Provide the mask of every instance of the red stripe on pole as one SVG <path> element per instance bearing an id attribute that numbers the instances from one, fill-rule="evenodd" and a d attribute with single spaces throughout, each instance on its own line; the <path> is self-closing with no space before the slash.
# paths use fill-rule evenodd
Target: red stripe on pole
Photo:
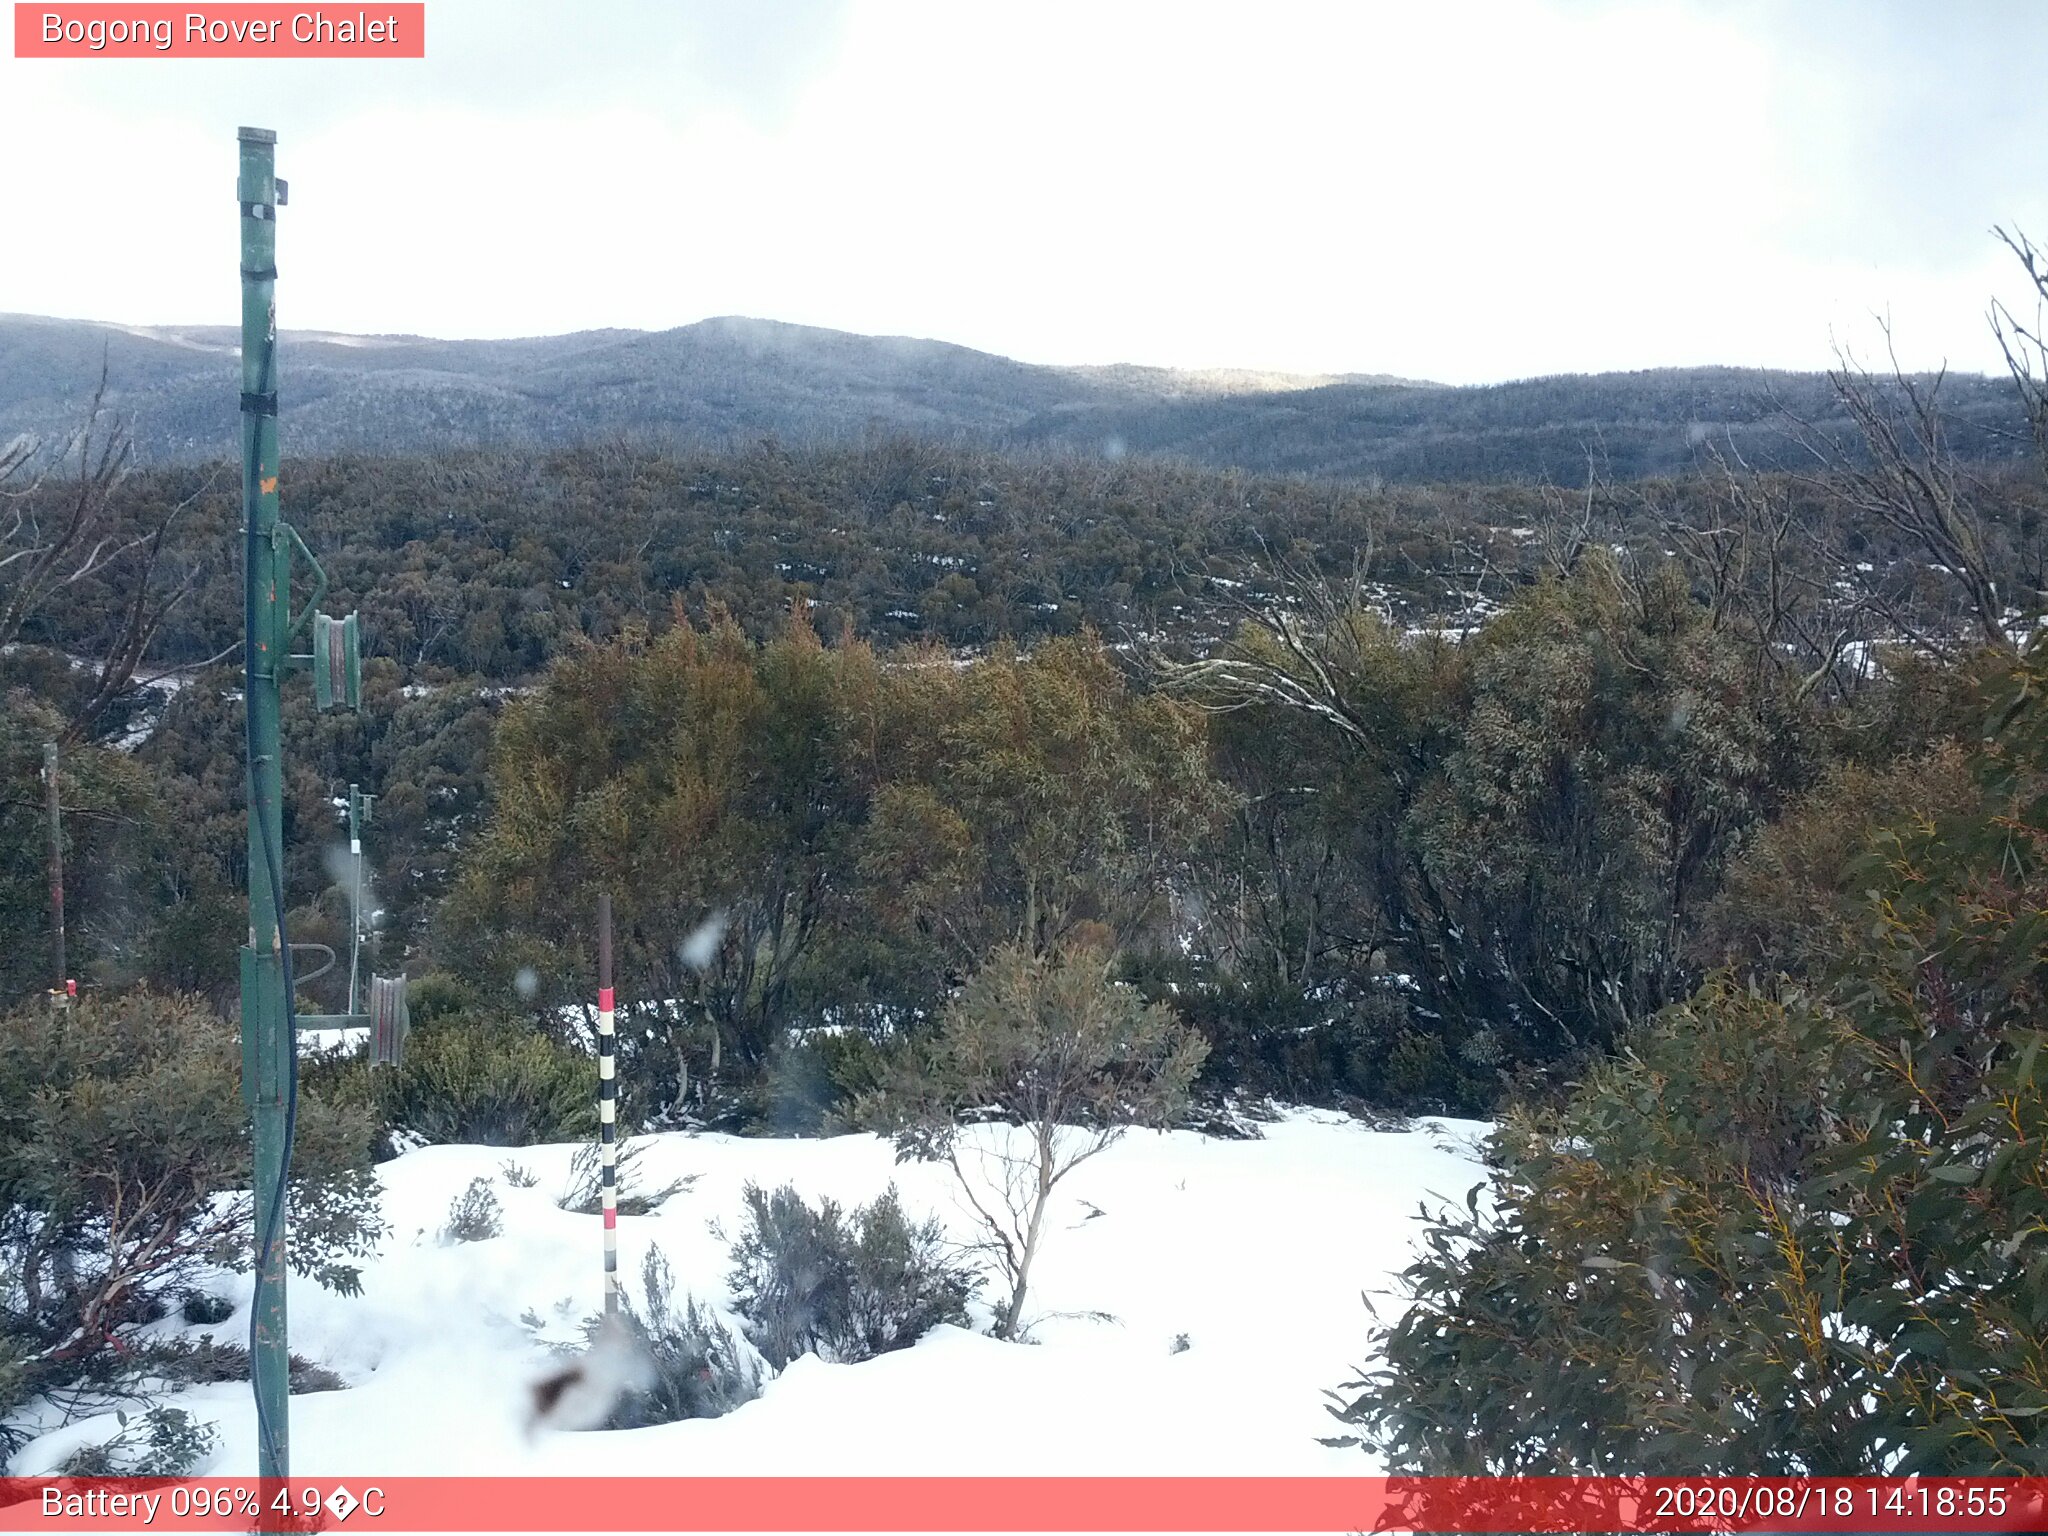
<path id="1" fill-rule="evenodd" d="M 617 1215 L 616 1207 L 606 1206 L 603 1211 L 603 1225 L 607 1230 L 616 1229 Z"/>
<path id="2" fill-rule="evenodd" d="M 599 1005 L 601 1011 L 609 1012 L 614 1011 L 614 989 L 610 987 L 600 988 Z"/>
<path id="3" fill-rule="evenodd" d="M 293 1478 L 281 1486 L 289 1508 L 265 1500 L 260 1513 L 310 1515 L 325 1507 L 330 1530 L 338 1506 L 372 1532 L 643 1532 L 1348 1532 L 1381 1529 L 1435 1533 L 1592 1532 L 2005 1532 L 2048 1528 L 2048 1479 L 1997 1478 L 1394 1479 L 1378 1477 L 995 1478 L 827 1477 L 747 1478 Z M 257 1479 L 0 1479 L 0 1530 L 246 1530 L 259 1509 Z"/>

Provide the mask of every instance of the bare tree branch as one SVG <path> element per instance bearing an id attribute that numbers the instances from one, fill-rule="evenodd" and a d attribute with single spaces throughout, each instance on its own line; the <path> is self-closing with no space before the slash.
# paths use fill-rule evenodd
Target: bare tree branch
<path id="1" fill-rule="evenodd" d="M 211 476 L 175 504 L 134 509 L 124 506 L 119 494 L 133 467 L 132 443 L 125 428 L 107 414 L 108 369 L 105 360 L 83 423 L 61 457 L 62 472 L 53 464 L 31 473 L 37 444 L 22 436 L 0 448 L 0 598 L 0 649 L 15 647 L 85 582 L 118 574 L 125 591 L 93 659 L 94 677 L 83 698 L 71 706 L 65 736 L 72 743 L 89 737 L 112 705 L 129 689 L 168 617 L 198 583 L 197 567 L 166 586 L 159 576 L 172 530 L 215 484 Z"/>

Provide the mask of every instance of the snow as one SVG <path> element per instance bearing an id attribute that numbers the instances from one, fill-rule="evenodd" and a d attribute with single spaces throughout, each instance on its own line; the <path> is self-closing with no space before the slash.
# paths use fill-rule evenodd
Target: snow
<path id="1" fill-rule="evenodd" d="M 550 1366 L 549 1341 L 570 1341 L 601 1304 L 600 1220 L 557 1208 L 577 1148 L 422 1147 L 378 1168 L 389 1232 L 353 1300 L 291 1281 L 291 1348 L 341 1373 L 349 1389 L 292 1399 L 292 1470 L 301 1476 L 471 1474 L 1329 1475 L 1373 1471 L 1357 1450 L 1322 1446 L 1316 1437 L 1341 1433 L 1322 1397 L 1367 1358 L 1367 1291 L 1384 1322 L 1399 1312 L 1397 1273 L 1412 1260 L 1417 1202 L 1458 1202 L 1481 1177 L 1478 1122 L 1424 1120 L 1405 1130 L 1375 1130 L 1332 1112 L 1294 1110 L 1249 1142 L 1134 1130 L 1059 1186 L 1026 1308 L 1031 1344 L 943 1327 L 907 1350 L 851 1366 L 800 1358 L 733 1414 L 628 1432 L 526 1432 L 527 1387 Z M 660 1246 L 681 1290 L 726 1309 L 727 1235 L 736 1234 L 746 1180 L 859 1204 L 896 1181 L 911 1215 L 938 1214 L 962 1241 L 976 1230 L 944 1168 L 894 1162 L 891 1146 L 871 1136 L 783 1140 L 669 1132 L 635 1139 L 640 1188 L 697 1177 L 649 1216 L 620 1218 L 620 1266 L 634 1295 L 647 1246 Z M 221 1429 L 210 1475 L 246 1475 L 255 1469 L 255 1429 L 247 1384 L 195 1387 L 168 1400 Z M 451 1200 L 478 1176 L 491 1179 L 504 1213 L 504 1236 L 468 1245 L 440 1241 Z M 11 1471 L 32 1477 L 117 1428 L 109 1414 L 47 1433 L 20 1452 Z M 246 1339 L 249 1277 L 221 1274 L 212 1288 L 237 1303 L 237 1315 L 209 1328 L 166 1319 L 157 1330 Z M 530 1188 L 507 1182 L 508 1163 L 538 1176 Z M 985 1331 L 996 1296 L 992 1285 L 974 1320 Z M 973 1137 L 1016 1136 L 1008 1127 L 980 1126 Z"/>

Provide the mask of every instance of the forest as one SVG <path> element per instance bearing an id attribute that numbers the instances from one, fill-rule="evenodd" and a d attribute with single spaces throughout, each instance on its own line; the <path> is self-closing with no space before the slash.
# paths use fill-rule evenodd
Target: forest
<path id="1" fill-rule="evenodd" d="M 834 446 L 685 451 L 630 444 L 286 460 L 283 500 L 368 634 L 362 714 L 327 718 L 287 691 L 287 882 L 293 940 L 345 949 L 353 919 L 338 814 L 353 783 L 380 796 L 368 833 L 372 964 L 411 977 L 419 1038 L 408 1066 L 374 1079 L 358 1061 L 308 1071 L 312 1262 L 345 1281 L 362 1169 L 416 1137 L 515 1145 L 581 1131 L 597 894 L 617 911 L 623 1113 L 632 1126 L 809 1135 L 870 1123 L 976 999 L 1060 981 L 1077 955 L 1154 1013 L 1126 1019 L 1185 1087 L 1153 1106 L 1223 1134 L 1252 1134 L 1266 1102 L 1496 1118 L 1494 1202 L 1445 1215 L 1415 1273 L 1418 1301 L 1341 1417 L 1399 1466 L 1437 1470 L 2042 1468 L 2048 1377 L 2039 1024 L 2043 973 L 2042 463 L 1959 458 L 1937 389 L 1844 371 L 1836 405 L 1860 441 L 1798 473 L 1711 443 L 1667 478 L 1397 485 L 885 439 Z M 0 1318 L 0 1407 L 62 1358 L 81 1371 L 167 1281 L 155 1268 L 66 1290 L 55 1254 L 101 1230 L 110 1197 L 83 1144 L 68 1164 L 41 1141 L 64 1093 L 170 1160 L 168 1121 L 51 1067 L 45 743 L 58 744 L 70 975 L 116 1028 L 106 1070 L 172 1020 L 232 1017 L 245 920 L 236 495 L 232 466 L 134 464 L 115 419 L 100 413 L 62 456 L 0 455 L 0 847 L 0 1245 L 46 1289 Z M 2019 416 L 2042 423 L 2034 375 L 2019 373 Z M 305 986 L 309 1008 L 335 1004 L 333 976 Z"/>
<path id="2" fill-rule="evenodd" d="M 935 341 L 849 333 L 728 315 L 665 332 L 610 330 L 497 342 L 282 331 L 281 429 L 297 455 L 445 455 L 492 449 L 561 450 L 606 437 L 669 453 L 742 449 L 769 438 L 798 450 L 855 446 L 898 437 L 1024 456 L 1143 456 L 1213 468 L 1418 485 L 1468 483 L 1582 486 L 1600 478 L 1631 480 L 1689 472 L 1707 441 L 1756 468 L 1805 469 L 1804 433 L 1858 454 L 1860 430 L 1825 374 L 1736 367 L 1679 367 L 1541 377 L 1459 388 L 1378 374 L 1287 376 L 1244 371 L 1038 365 Z M 0 314 L 0 422 L 56 440 L 73 429 L 103 370 L 143 463 L 198 463 L 233 452 L 217 402 L 233 385 L 235 334 L 218 326 L 128 327 Z M 1915 388 L 1941 388 L 1948 449 L 1971 465 L 2008 466 L 2027 457 L 2025 417 L 2002 377 L 1913 375 Z"/>

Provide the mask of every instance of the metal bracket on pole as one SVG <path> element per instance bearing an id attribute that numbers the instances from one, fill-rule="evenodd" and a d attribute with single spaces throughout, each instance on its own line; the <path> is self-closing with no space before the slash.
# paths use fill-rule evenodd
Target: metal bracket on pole
<path id="1" fill-rule="evenodd" d="M 401 1061 L 403 1046 L 410 1024 L 406 995 L 406 982 L 403 976 L 392 978 L 372 976 L 370 990 L 370 1011 L 372 1020 L 371 1061 L 373 1065 L 397 1066 Z"/>
<path id="2" fill-rule="evenodd" d="M 281 522 L 277 525 L 276 538 L 283 550 L 287 573 L 289 569 L 289 550 L 295 547 L 313 571 L 315 582 L 313 591 L 309 596 L 305 607 L 291 622 L 286 634 L 286 647 L 304 631 L 328 587 L 328 579 L 323 567 L 292 525 Z"/>
<path id="3" fill-rule="evenodd" d="M 410 1030 L 409 1007 L 406 994 L 406 978 L 373 976 L 370 982 L 368 1011 L 339 1014 L 298 1014 L 297 1023 L 300 1030 L 367 1028 L 370 1032 L 370 1060 L 373 1065 L 396 1066 L 402 1063 L 404 1041 Z"/>
<path id="4" fill-rule="evenodd" d="M 316 707 L 323 712 L 334 710 L 361 710 L 360 646 L 358 618 L 354 612 L 338 619 L 317 611 L 312 618 L 313 651 L 311 661 Z"/>

